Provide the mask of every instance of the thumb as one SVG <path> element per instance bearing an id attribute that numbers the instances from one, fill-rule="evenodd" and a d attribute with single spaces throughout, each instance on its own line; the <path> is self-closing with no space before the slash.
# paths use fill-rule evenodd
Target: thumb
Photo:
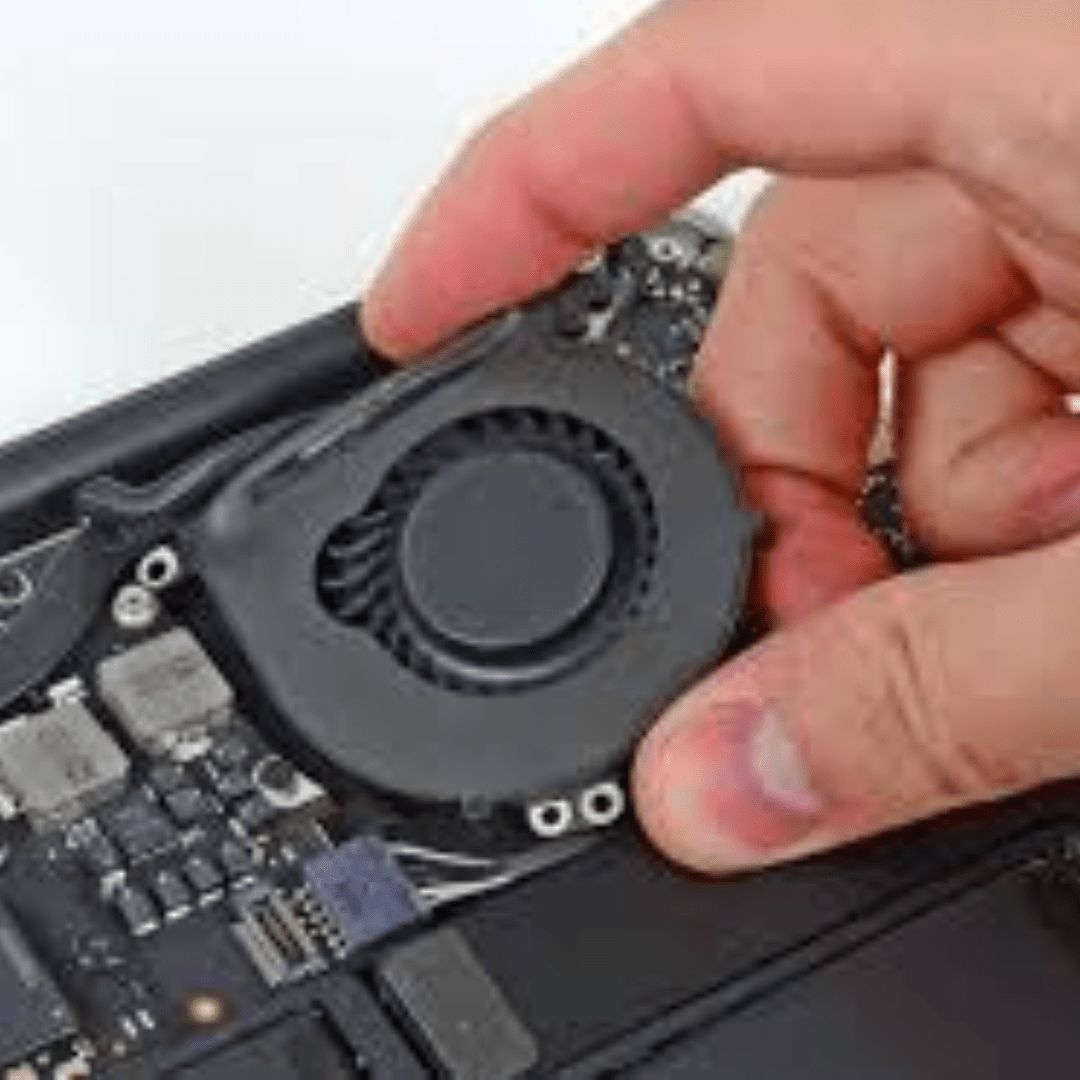
<path id="1" fill-rule="evenodd" d="M 642 743 L 634 769 L 635 800 L 644 827 L 663 852 L 696 870 L 724 873 L 791 859 L 968 803 L 991 800 L 1080 772 L 1080 538 L 1059 545 L 1005 558 L 937 568 L 883 582 L 765 641 L 713 674 L 674 705 Z"/>

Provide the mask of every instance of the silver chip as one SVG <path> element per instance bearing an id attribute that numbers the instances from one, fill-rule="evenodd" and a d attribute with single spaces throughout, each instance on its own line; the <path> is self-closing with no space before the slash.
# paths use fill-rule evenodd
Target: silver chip
<path id="1" fill-rule="evenodd" d="M 19 718 L 0 727 L 0 777 L 38 830 L 73 821 L 98 804 L 112 798 L 124 789 L 130 763 L 125 754 L 84 705 L 73 702 L 59 705 L 48 712 Z"/>
<path id="2" fill-rule="evenodd" d="M 106 660 L 97 668 L 98 688 L 102 698 L 136 743 L 151 753 L 167 752 L 183 738 L 196 736 L 228 721 L 233 711 L 234 697 L 232 689 L 198 642 L 187 630 L 177 629 Z"/>

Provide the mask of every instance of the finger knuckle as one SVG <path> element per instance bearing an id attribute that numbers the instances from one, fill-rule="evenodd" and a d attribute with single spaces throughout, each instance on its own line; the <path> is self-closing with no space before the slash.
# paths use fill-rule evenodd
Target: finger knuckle
<path id="1" fill-rule="evenodd" d="M 897 767 L 889 773 L 905 789 L 902 795 L 935 805 L 948 806 L 970 802 L 1012 785 L 1006 769 L 986 748 L 970 737 L 973 726 L 962 718 L 963 696 L 950 674 L 950 646 L 944 637 L 940 619 L 935 617 L 933 603 L 926 603 L 925 590 L 904 581 L 886 583 L 875 591 L 873 613 L 849 631 L 858 635 L 862 675 L 874 684 L 869 696 L 876 715 L 869 721 L 880 752 Z"/>

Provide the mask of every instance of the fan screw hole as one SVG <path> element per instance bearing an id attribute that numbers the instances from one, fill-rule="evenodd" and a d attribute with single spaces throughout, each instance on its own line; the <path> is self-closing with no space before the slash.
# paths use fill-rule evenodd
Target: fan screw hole
<path id="1" fill-rule="evenodd" d="M 142 557 L 136 569 L 136 580 L 143 588 L 156 592 L 170 587 L 179 580 L 182 570 L 180 558 L 173 548 L 163 545 L 152 550 Z"/>
<path id="2" fill-rule="evenodd" d="M 527 813 L 528 824 L 534 834 L 544 839 L 552 839 L 565 835 L 572 828 L 574 821 L 574 812 L 571 803 L 565 799 L 553 799 L 534 804 L 529 807 Z"/>
<path id="3" fill-rule="evenodd" d="M 579 812 L 583 821 L 589 825 L 598 828 L 610 826 L 621 818 L 626 809 L 626 799 L 622 787 L 613 780 L 595 785 L 582 792 L 579 798 Z"/>
<path id="4" fill-rule="evenodd" d="M 19 568 L 8 568 L 0 571 L 0 609 L 8 610 L 21 608 L 31 597 L 34 591 L 33 584 L 25 571 Z"/>

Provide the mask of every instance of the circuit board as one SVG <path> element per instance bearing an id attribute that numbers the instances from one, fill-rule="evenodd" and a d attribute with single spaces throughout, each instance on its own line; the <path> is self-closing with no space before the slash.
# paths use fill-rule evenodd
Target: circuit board
<path id="1" fill-rule="evenodd" d="M 325 971 L 332 958 L 298 902 L 304 861 L 332 846 L 322 824 L 331 805 L 326 792 L 272 750 L 247 722 L 227 683 L 189 630 L 172 626 L 162 610 L 144 632 L 104 630 L 94 651 L 30 715 L 35 727 L 56 718 L 60 724 L 20 772 L 10 772 L 14 743 L 1 734 L 5 787 L 22 806 L 40 794 L 42 818 L 15 817 L 3 826 L 0 883 L 4 918 L 21 933 L 34 968 L 50 989 L 37 997 L 38 1025 L 28 1024 L 25 1040 L 9 1028 L 8 1056 L 26 1055 L 22 1075 L 80 1076 L 217 1026 L 261 1005 L 278 987 Z M 157 745 L 137 725 L 125 727 L 101 696 L 131 691 L 127 720 L 148 715 L 169 695 L 186 707 L 161 720 L 160 734 L 174 735 L 195 717 L 183 744 Z M 36 979 L 13 959 L 3 992 L 5 1004 Z M 210 725 L 196 688 L 204 679 L 217 712 Z M 62 781 L 45 775 L 53 759 Z M 136 668 L 115 668 L 134 657 Z"/>

